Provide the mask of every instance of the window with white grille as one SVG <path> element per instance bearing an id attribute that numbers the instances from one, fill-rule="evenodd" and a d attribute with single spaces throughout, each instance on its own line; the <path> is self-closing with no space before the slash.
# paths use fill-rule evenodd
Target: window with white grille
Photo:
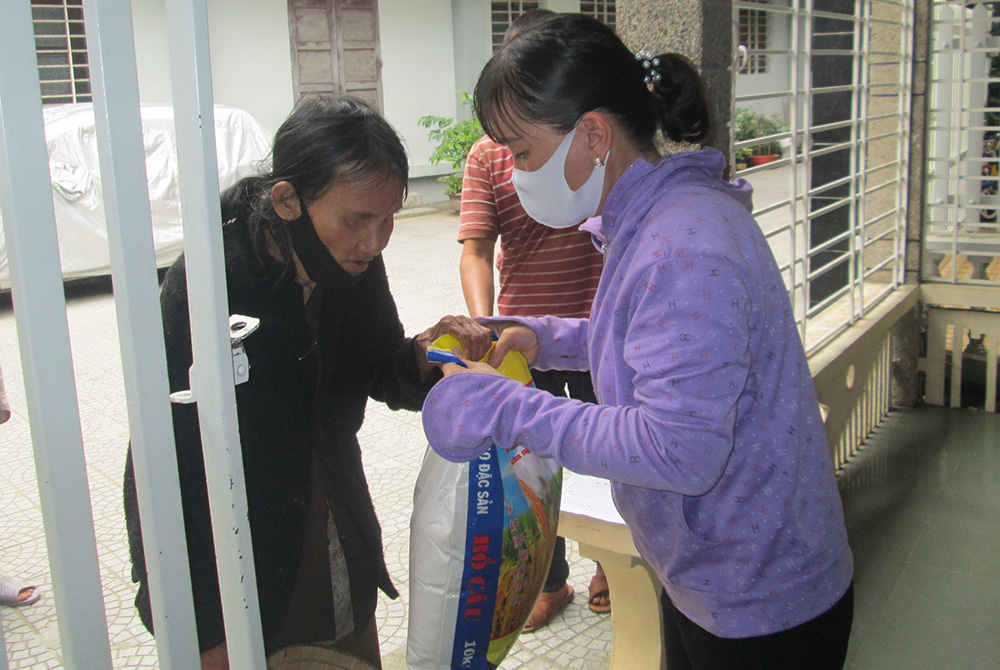
<path id="1" fill-rule="evenodd" d="M 611 28 L 615 29 L 616 10 L 614 0 L 608 1 L 580 2 L 580 13 L 593 17 L 601 21 Z"/>
<path id="2" fill-rule="evenodd" d="M 768 48 L 768 15 L 763 9 L 738 9 L 739 43 L 749 51 L 745 69 L 741 71 L 746 74 L 762 74 L 767 72 L 767 54 L 760 52 Z M 766 4 L 766 0 L 748 0 L 752 2 Z"/>
<path id="3" fill-rule="evenodd" d="M 733 145 L 738 157 L 765 143 L 781 150 L 778 156 L 747 156 L 750 166 L 737 172 L 753 185 L 755 214 L 782 270 L 807 352 L 815 352 L 890 296 L 905 280 L 906 227 L 908 218 L 910 124 L 915 0 L 814 0 L 807 4 L 794 0 L 753 1 L 733 0 L 733 20 L 742 27 L 745 13 L 761 12 L 768 15 L 758 23 L 767 26 L 767 77 L 737 75 L 735 107 L 742 113 L 767 122 L 758 133 L 740 137 Z"/>
<path id="4" fill-rule="evenodd" d="M 998 219 L 1000 170 L 1000 2 L 961 3 L 936 1 L 931 3 L 932 19 L 932 56 L 928 139 L 926 146 L 928 160 L 927 203 L 923 240 L 922 273 L 923 281 L 1000 287 L 1000 223 Z"/>
<path id="5" fill-rule="evenodd" d="M 492 44 L 495 51 L 502 43 L 505 32 L 514 18 L 527 11 L 541 8 L 539 1 L 531 1 L 511 0 L 513 1 L 499 2 L 495 1 L 491 3 Z"/>
<path id="6" fill-rule="evenodd" d="M 37 57 L 43 104 L 91 102 L 91 86 L 83 15 L 82 0 L 31 0 L 31 5 Z"/>

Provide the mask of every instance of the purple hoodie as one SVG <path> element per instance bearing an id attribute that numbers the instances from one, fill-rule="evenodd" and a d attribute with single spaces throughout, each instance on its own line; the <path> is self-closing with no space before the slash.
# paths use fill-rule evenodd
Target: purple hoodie
<path id="1" fill-rule="evenodd" d="M 548 317 L 515 319 L 535 329 L 541 343 L 535 369 L 591 370 L 599 406 L 553 396 L 500 377 L 476 373 L 451 375 L 434 386 L 423 407 L 424 430 L 432 447 L 447 459 L 467 462 L 494 443 L 503 449 L 520 444 L 574 471 L 611 480 L 616 506 L 631 530 L 637 549 L 655 571 L 676 607 L 699 626 L 722 638 L 768 635 L 801 624 L 828 610 L 847 590 L 854 571 L 833 467 L 812 381 L 784 283 L 765 239 L 751 215 L 751 188 L 742 180 L 732 183 L 722 180 L 723 155 L 714 148 L 631 164 L 608 194 L 601 222 L 592 222 L 594 237 L 605 245 L 606 263 L 589 320 Z M 511 322 L 511 318 L 484 319 L 486 323 Z"/>

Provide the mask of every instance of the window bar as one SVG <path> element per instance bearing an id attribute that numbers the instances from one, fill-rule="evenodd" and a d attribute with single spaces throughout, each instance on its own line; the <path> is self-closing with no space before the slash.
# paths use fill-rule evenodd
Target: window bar
<path id="1" fill-rule="evenodd" d="M 798 258 L 797 242 L 798 240 L 797 231 L 799 216 L 798 202 L 800 189 L 798 174 L 799 138 L 808 143 L 808 133 L 800 133 L 801 121 L 799 113 L 803 98 L 799 83 L 803 67 L 799 53 L 800 39 L 800 25 L 799 16 L 801 0 L 792 0 L 792 13 L 789 23 L 791 31 L 790 39 L 791 61 L 790 65 L 791 72 L 790 121 L 791 133 L 789 186 L 791 195 L 789 202 L 789 213 L 792 223 L 789 229 L 789 236 L 791 252 L 790 275 L 790 292 L 793 318 L 798 319 L 796 308 L 795 292 Z"/>
<path id="2" fill-rule="evenodd" d="M 954 125 L 951 115 L 954 86 L 935 85 L 932 90 L 932 101 L 929 120 L 933 138 L 933 145 L 931 159 L 931 168 L 928 175 L 931 203 L 940 205 L 945 216 L 946 223 L 944 230 L 955 225 L 953 210 L 948 205 L 948 176 L 950 171 L 951 151 L 951 130 L 935 130 L 937 126 L 950 126 Z M 932 62 L 934 78 L 946 76 L 950 78 L 954 76 L 954 55 L 951 50 L 951 41 L 943 23 L 953 17 L 953 8 L 939 5 L 934 11 L 936 24 Z M 952 240 L 952 253 L 955 254 L 954 241 Z"/>
<path id="3" fill-rule="evenodd" d="M 265 670 L 265 659 L 236 411 L 234 380 L 228 322 L 228 303 L 223 256 L 220 198 L 216 150 L 206 0 L 173 0 L 167 4 L 168 41 L 176 130 L 188 293 L 200 299 L 189 301 L 193 353 L 192 390 L 196 389 L 214 535 L 230 666 L 242 670 Z"/>
<path id="4" fill-rule="evenodd" d="M 0 47 L 0 204 L 11 275 L 11 289 L 17 309 L 16 322 L 30 427 L 56 609 L 63 665 L 70 668 L 111 669 L 112 663 L 100 576 L 68 327 L 41 104 L 41 93 L 30 2 L 0 2 L 0 26 L 4 26 Z"/>
<path id="5" fill-rule="evenodd" d="M 977 223 L 980 214 L 969 206 L 979 203 L 981 196 L 981 170 L 979 164 L 972 159 L 982 157 L 984 137 L 984 113 L 974 108 L 980 108 L 985 105 L 987 90 L 986 80 L 988 59 L 985 53 L 975 53 L 986 44 L 986 27 L 989 19 L 985 6 L 981 3 L 976 5 L 970 10 L 963 13 L 964 18 L 971 19 L 968 29 L 968 52 L 965 58 L 969 68 L 967 73 L 969 96 L 968 105 L 964 110 L 968 152 L 963 163 L 964 188 L 962 189 L 963 207 L 963 217 L 967 223 Z"/>
<path id="6" fill-rule="evenodd" d="M 814 121 L 812 113 L 815 95 L 812 84 L 812 67 L 815 14 L 812 0 L 806 0 L 804 17 L 803 56 L 806 67 L 806 101 L 805 106 L 809 150 L 804 157 L 806 175 L 812 175 L 812 154 L 813 150 L 812 129 Z M 803 226 L 804 247 L 807 255 L 802 259 L 803 269 L 801 286 L 802 312 L 801 335 L 803 345 L 808 341 L 810 318 L 809 298 L 811 286 L 809 267 L 808 252 L 812 247 L 812 221 L 814 217 L 812 210 L 814 197 L 811 188 L 806 188 L 805 195 Z"/>
<path id="7" fill-rule="evenodd" d="M 74 51 L 72 39 L 73 35 L 72 29 L 73 23 L 69 16 L 69 9 L 68 2 L 64 0 L 62 10 L 64 22 L 64 32 L 66 37 L 67 63 L 69 71 L 69 77 L 72 93 L 73 102 L 79 102 L 81 94 L 79 90 L 75 67 Z"/>
<path id="8" fill-rule="evenodd" d="M 954 123 L 956 115 L 958 129 L 950 134 L 952 138 L 950 157 L 951 178 L 948 192 L 952 199 L 951 203 L 954 213 L 955 224 L 951 232 L 952 240 L 952 281 L 957 283 L 960 251 L 959 246 L 960 233 L 966 222 L 963 209 L 960 204 L 960 195 L 963 185 L 962 171 L 964 159 L 969 155 L 968 135 L 964 127 L 969 120 L 965 109 L 969 103 L 968 63 L 969 58 L 965 51 L 967 47 L 967 17 L 968 11 L 963 5 L 958 12 L 958 72 L 957 76 L 960 93 L 957 101 L 959 112 L 952 117 Z"/>
<path id="9" fill-rule="evenodd" d="M 907 234 L 909 218 L 909 191 L 911 183 L 908 174 L 911 157 L 909 148 L 911 134 L 910 125 L 912 117 L 912 68 L 909 64 L 913 61 L 912 53 L 913 19 L 914 8 L 912 0 L 908 0 L 902 8 L 902 28 L 900 35 L 899 51 L 901 60 L 899 77 L 900 95 L 898 106 L 901 130 L 898 146 L 898 179 L 900 185 L 897 194 L 897 208 L 900 213 L 896 221 L 896 234 L 894 254 L 896 261 L 894 288 L 906 283 L 906 274 Z"/>
<path id="10" fill-rule="evenodd" d="M 200 664 L 171 411 L 157 277 L 140 113 L 131 6 L 129 0 L 85 0 L 85 15 L 96 126 L 124 378 L 131 443 L 159 665 L 163 670 L 193 668 Z"/>
<path id="11" fill-rule="evenodd" d="M 870 27 L 868 20 L 872 0 L 855 0 L 855 25 L 853 69 L 852 78 L 854 103 L 851 107 L 853 113 L 857 115 L 852 124 L 852 160 L 850 164 L 853 172 L 850 188 L 851 200 L 849 220 L 851 259 L 849 278 L 851 286 L 849 323 L 855 323 L 865 311 L 864 288 L 865 246 L 862 239 L 865 234 L 863 223 L 866 213 L 866 200 L 868 147 L 867 116 L 869 109 L 869 70 L 871 63 L 867 53 L 870 48 Z"/>

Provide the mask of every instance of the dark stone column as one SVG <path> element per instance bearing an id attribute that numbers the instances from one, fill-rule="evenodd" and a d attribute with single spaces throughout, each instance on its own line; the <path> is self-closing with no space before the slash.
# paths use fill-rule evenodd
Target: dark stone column
<path id="1" fill-rule="evenodd" d="M 713 128 L 706 140 L 706 145 L 715 147 L 731 158 L 732 154 L 730 126 L 733 106 L 733 76 L 732 69 L 733 47 L 732 4 L 730 0 L 619 0 L 617 4 L 617 32 L 633 51 L 646 50 L 653 53 L 674 52 L 684 55 L 698 67 L 708 93 Z"/>

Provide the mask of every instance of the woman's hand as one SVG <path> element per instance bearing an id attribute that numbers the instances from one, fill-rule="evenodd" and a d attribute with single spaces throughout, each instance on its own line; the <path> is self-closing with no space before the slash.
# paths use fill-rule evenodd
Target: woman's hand
<path id="1" fill-rule="evenodd" d="M 530 327 L 519 325 L 513 325 L 505 327 L 500 334 L 495 347 L 488 360 L 489 366 L 498 367 L 506 354 L 512 350 L 521 351 L 530 366 L 534 361 L 538 354 L 539 341 L 536 333 Z"/>
<path id="2" fill-rule="evenodd" d="M 462 356 L 472 360 L 478 360 L 486 354 L 493 341 L 493 333 L 491 329 L 478 323 L 468 316 L 453 316 L 449 315 L 442 318 L 439 322 L 416 337 L 415 343 L 417 362 L 424 380 L 436 366 L 427 361 L 427 350 L 430 344 L 439 337 L 445 334 L 451 334 L 458 340 L 462 349 Z"/>
<path id="3" fill-rule="evenodd" d="M 463 367 L 456 363 L 446 363 L 441 366 L 442 371 L 445 377 L 456 373 L 471 372 L 476 372 L 494 375 L 504 377 L 498 370 L 486 363 L 477 361 L 463 360 L 467 367 Z"/>

